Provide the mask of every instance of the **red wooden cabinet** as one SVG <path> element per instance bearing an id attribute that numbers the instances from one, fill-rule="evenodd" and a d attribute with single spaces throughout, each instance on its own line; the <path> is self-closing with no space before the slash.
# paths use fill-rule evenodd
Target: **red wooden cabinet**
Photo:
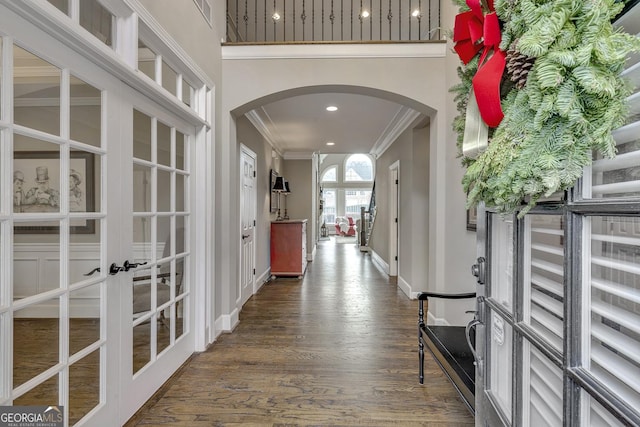
<path id="1" fill-rule="evenodd" d="M 271 222 L 271 241 L 270 245 L 271 259 L 271 276 L 296 276 L 303 277 L 307 264 L 306 234 L 307 220 L 292 220 Z"/>

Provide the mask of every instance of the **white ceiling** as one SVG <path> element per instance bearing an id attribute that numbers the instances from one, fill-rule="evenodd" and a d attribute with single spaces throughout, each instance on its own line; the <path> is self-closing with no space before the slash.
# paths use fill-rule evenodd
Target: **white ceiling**
<path id="1" fill-rule="evenodd" d="M 248 113 L 247 116 L 263 135 L 285 158 L 309 155 L 314 152 L 327 153 L 376 153 L 395 139 L 419 114 L 411 109 L 396 103 L 379 98 L 359 94 L 341 93 L 320 93 L 296 96 L 266 104 Z M 339 108 L 336 112 L 328 112 L 325 108 L 331 104 Z M 336 142 L 332 147 L 325 144 L 329 141 Z"/>

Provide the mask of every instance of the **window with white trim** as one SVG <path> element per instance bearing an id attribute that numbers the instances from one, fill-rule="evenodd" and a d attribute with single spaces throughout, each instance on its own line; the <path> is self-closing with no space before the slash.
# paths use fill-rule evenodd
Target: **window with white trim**
<path id="1" fill-rule="evenodd" d="M 354 154 L 345 159 L 344 170 L 344 182 L 350 182 L 373 181 L 374 176 L 373 163 L 370 156 L 365 154 Z"/>
<path id="2" fill-rule="evenodd" d="M 324 171 L 322 175 L 321 182 L 325 183 L 330 182 L 337 182 L 337 168 L 336 166 L 332 166 Z"/>

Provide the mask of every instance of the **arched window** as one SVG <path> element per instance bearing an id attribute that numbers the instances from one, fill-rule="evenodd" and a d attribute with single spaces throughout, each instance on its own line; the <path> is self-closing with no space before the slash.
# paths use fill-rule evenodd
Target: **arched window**
<path id="1" fill-rule="evenodd" d="M 323 182 L 337 182 L 337 169 L 336 165 L 331 167 L 327 168 L 323 174 L 321 180 Z"/>
<path id="2" fill-rule="evenodd" d="M 344 182 L 373 181 L 373 163 L 370 157 L 365 154 L 355 154 L 348 157 L 345 162 Z"/>

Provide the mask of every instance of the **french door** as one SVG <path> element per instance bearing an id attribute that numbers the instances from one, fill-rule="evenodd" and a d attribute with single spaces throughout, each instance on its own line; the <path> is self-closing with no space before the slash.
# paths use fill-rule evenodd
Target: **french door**
<path id="1" fill-rule="evenodd" d="M 503 216 L 480 209 L 478 229 L 478 256 L 483 260 L 477 291 L 480 296 L 476 382 L 476 426 L 640 426 L 640 90 L 640 56 L 629 57 L 624 75 L 636 87 L 635 92 L 627 98 L 630 114 L 626 124 L 612 133 L 618 154 L 615 159 L 603 159 L 594 153 L 592 165 L 584 170 L 583 177 L 571 191 L 550 196 L 524 215 Z M 639 9 L 636 5 L 616 23 L 636 35 Z"/>
<path id="2" fill-rule="evenodd" d="M 585 184 L 582 195 L 576 190 L 568 195 L 569 200 L 546 201 L 522 218 L 504 216 L 481 210 L 478 228 L 479 255 L 478 274 L 479 316 L 480 324 L 477 328 L 476 426 L 608 426 L 639 425 L 640 386 L 637 380 L 640 376 L 639 344 L 640 340 L 640 317 L 637 309 L 640 298 L 640 229 L 638 201 L 614 201 L 621 193 L 592 198 L 604 184 Z M 606 181 L 612 178 L 611 171 L 602 173 L 601 161 L 596 161 L 588 181 Z M 623 169 L 628 169 L 628 164 L 614 160 Z M 632 143 L 637 151 L 637 141 Z"/>
<path id="3" fill-rule="evenodd" d="M 56 43 L 46 34 L 3 7 L 0 13 L 0 80 L 0 355 L 0 406 L 62 406 L 66 425 L 117 426 L 127 420 L 193 351 L 193 314 L 190 284 L 191 175 L 190 170 L 195 129 L 84 59 L 81 55 Z"/>

